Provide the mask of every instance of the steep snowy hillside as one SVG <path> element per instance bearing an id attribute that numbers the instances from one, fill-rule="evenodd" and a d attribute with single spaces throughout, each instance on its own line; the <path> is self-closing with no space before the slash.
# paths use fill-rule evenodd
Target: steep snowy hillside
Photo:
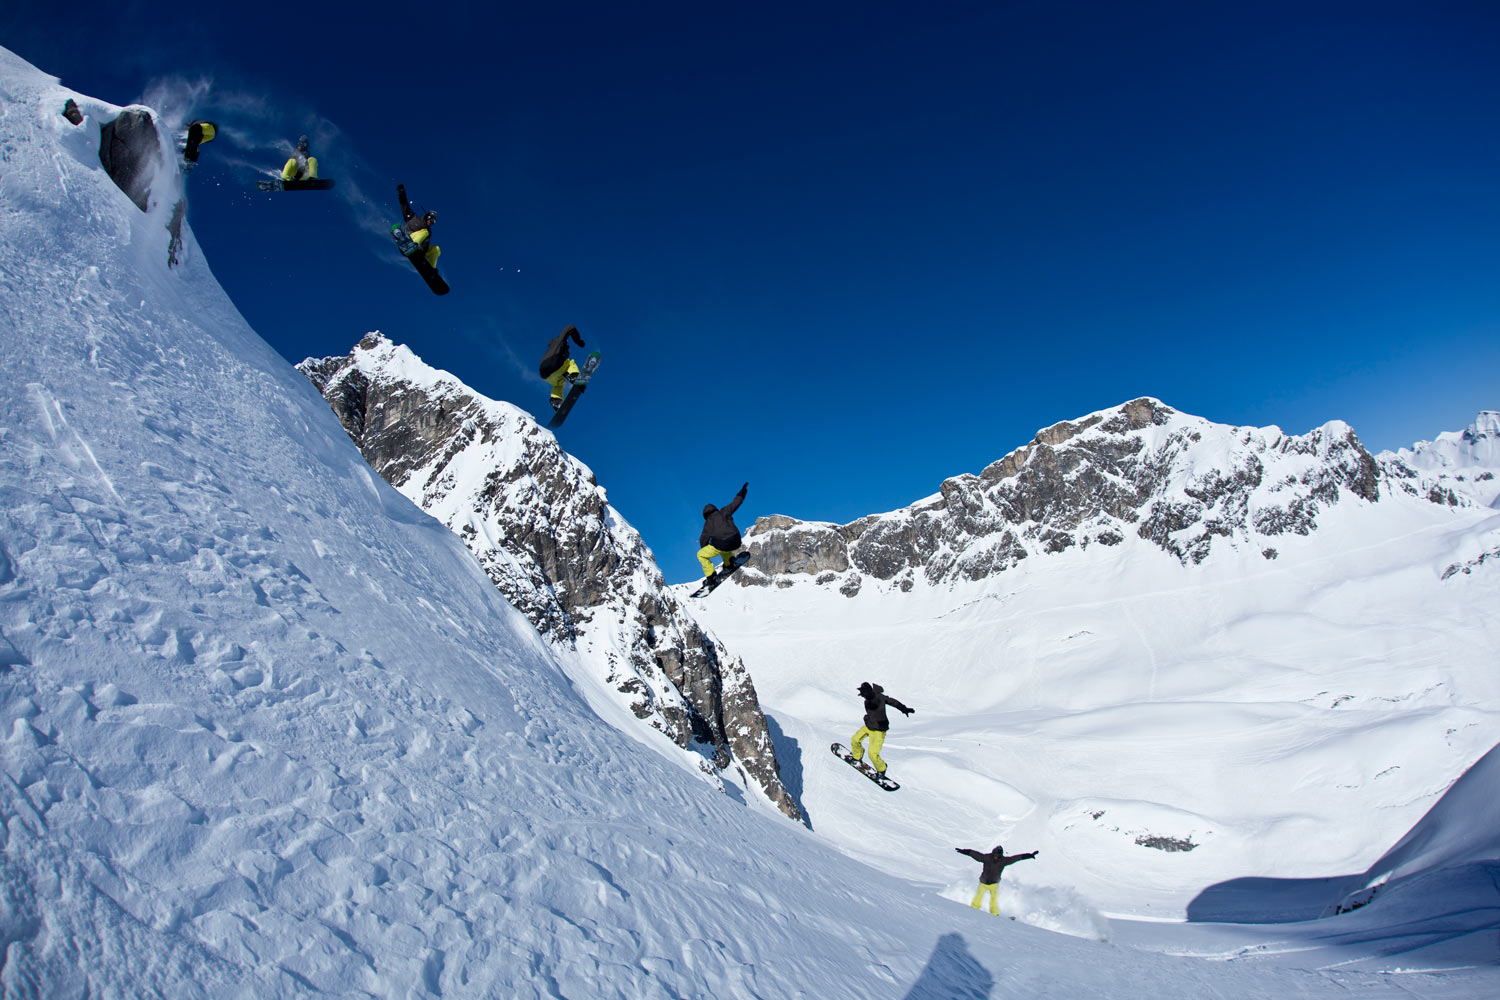
<path id="1" fill-rule="evenodd" d="M 1333 423 L 1306 436 L 1214 425 L 1148 399 L 1043 430 L 1034 441 L 974 476 L 958 476 L 912 507 L 839 526 L 763 517 L 745 537 L 757 560 L 696 610 L 755 674 L 764 706 L 802 751 L 797 791 L 814 830 L 857 858 L 964 893 L 937 844 L 1005 845 L 1008 851 L 1043 849 L 1042 858 L 1014 870 L 1018 879 L 1059 895 L 1012 899 L 1014 912 L 1054 926 L 1094 927 L 1093 907 L 1110 914 L 1181 918 L 1203 888 L 1234 878 L 1338 876 L 1363 869 L 1408 829 L 1450 783 L 1493 745 L 1500 716 L 1500 559 L 1500 516 L 1411 473 L 1374 461 L 1348 427 Z M 919 711 L 895 719 L 885 755 L 903 790 L 870 810 L 871 788 L 823 748 L 859 727 L 858 683 L 871 679 Z"/>
<path id="2" fill-rule="evenodd" d="M 403 494 L 458 533 L 506 597 L 558 646 L 556 654 L 605 716 L 636 732 L 643 721 L 683 749 L 715 783 L 731 773 L 794 819 L 801 815 L 780 781 L 774 748 L 751 681 L 742 664 L 702 631 L 669 590 L 641 537 L 611 506 L 588 468 L 562 450 L 554 436 L 518 407 L 479 396 L 450 374 L 429 368 L 409 351 L 376 333 L 365 337 L 348 356 L 305 361 L 299 366 L 324 396 L 372 467 Z"/>
<path id="3" fill-rule="evenodd" d="M 986 916 L 833 852 L 799 824 L 737 802 L 600 720 L 525 617 L 506 602 L 460 540 L 372 473 L 316 391 L 243 323 L 183 229 L 181 265 L 167 268 L 172 176 L 152 178 L 143 211 L 105 175 L 98 158 L 99 125 L 120 109 L 73 93 L 0 49 L 0 817 L 0 993 L 15 998 L 249 997 L 790 998 L 1182 997 L 1472 997 L 1493 990 L 1492 954 L 1470 953 L 1464 971 L 1393 976 L 1338 966 L 1370 952 L 1362 942 L 1307 963 L 1207 962 L 1068 937 Z M 849 820 L 878 835 L 879 806 L 863 800 Z M 58 114 L 72 96 L 86 115 L 76 126 Z M 1452 581 L 1459 589 L 1481 586 L 1478 572 Z"/>

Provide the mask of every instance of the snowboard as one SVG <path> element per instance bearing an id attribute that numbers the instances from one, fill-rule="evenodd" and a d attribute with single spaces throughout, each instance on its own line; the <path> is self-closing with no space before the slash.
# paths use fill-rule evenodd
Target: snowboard
<path id="1" fill-rule="evenodd" d="M 449 294 L 450 288 L 437 270 L 427 263 L 422 248 L 412 240 L 402 224 L 395 224 L 390 229 L 392 237 L 401 253 L 411 262 L 433 292 L 438 295 Z"/>
<path id="2" fill-rule="evenodd" d="M 848 748 L 836 742 L 831 745 L 831 751 L 879 786 L 886 791 L 894 791 L 900 788 L 899 784 L 883 773 L 878 773 L 865 760 L 856 760 Z"/>
<path id="3" fill-rule="evenodd" d="M 696 598 L 705 596 L 719 586 L 725 579 L 739 568 L 750 561 L 752 555 L 748 552 L 741 552 L 734 556 L 733 562 L 726 568 L 722 567 L 713 575 L 705 579 L 704 583 L 689 596 Z"/>
<path id="4" fill-rule="evenodd" d="M 547 424 L 551 428 L 556 428 L 562 425 L 573 407 L 586 389 L 601 361 L 601 352 L 595 351 L 588 355 L 580 366 L 580 371 L 563 401 Z"/>
<path id="5" fill-rule="evenodd" d="M 182 153 L 187 169 L 191 170 L 198 160 L 199 148 L 202 142 L 209 141 L 216 135 L 218 127 L 216 123 L 204 120 L 196 120 L 189 123 L 185 137 Z"/>
<path id="6" fill-rule="evenodd" d="M 329 190 L 335 186 L 335 180 L 322 178 L 283 180 L 279 178 L 272 179 L 261 179 L 257 181 L 258 190 L 265 191 Z"/>

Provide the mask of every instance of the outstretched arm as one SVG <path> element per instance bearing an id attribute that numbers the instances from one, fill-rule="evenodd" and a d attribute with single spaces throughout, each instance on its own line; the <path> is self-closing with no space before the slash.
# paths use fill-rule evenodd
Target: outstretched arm
<path id="1" fill-rule="evenodd" d="M 411 219 L 415 214 L 411 207 L 403 184 L 398 184 L 397 189 L 399 201 L 403 216 L 403 222 Z"/>
<path id="2" fill-rule="evenodd" d="M 585 347 L 586 345 L 579 332 L 576 327 L 570 324 L 566 331 L 573 341 L 580 347 Z"/>
<path id="3" fill-rule="evenodd" d="M 748 481 L 742 487 L 733 500 L 721 510 L 728 515 L 732 515 L 739 507 L 745 498 L 748 490 Z"/>
<path id="4" fill-rule="evenodd" d="M 987 858 L 979 852 L 971 849 L 955 848 L 955 852 L 968 856 L 977 861 L 983 862 Z"/>
<path id="5" fill-rule="evenodd" d="M 908 716 L 914 712 L 914 710 L 906 706 L 899 701 L 887 695 L 883 697 L 887 704 L 895 708 Z"/>

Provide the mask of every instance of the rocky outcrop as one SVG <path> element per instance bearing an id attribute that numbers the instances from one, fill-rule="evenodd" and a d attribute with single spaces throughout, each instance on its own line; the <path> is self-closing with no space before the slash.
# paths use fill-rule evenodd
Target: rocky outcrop
<path id="1" fill-rule="evenodd" d="M 144 213 L 149 208 L 150 190 L 161 161 L 157 128 L 151 112 L 143 108 L 124 109 L 113 121 L 101 125 L 99 155 L 101 163 L 111 178 Z"/>
<path id="2" fill-rule="evenodd" d="M 1140 398 L 1112 409 L 1042 429 L 1033 440 L 975 474 L 944 480 L 936 497 L 911 507 L 842 525 L 802 522 L 785 516 L 763 517 L 745 534 L 756 572 L 739 573 L 741 585 L 765 584 L 810 575 L 852 597 L 869 578 L 907 590 L 917 581 L 978 580 L 1004 571 L 1026 560 L 1093 545 L 1114 546 L 1134 535 L 1185 564 L 1201 563 L 1222 545 L 1276 557 L 1275 538 L 1314 532 L 1321 513 L 1337 503 L 1376 503 L 1397 473 L 1374 459 L 1348 425 L 1335 421 L 1302 436 L 1285 435 L 1277 428 L 1232 428 L 1182 414 L 1152 398 Z"/>
<path id="3" fill-rule="evenodd" d="M 549 639 L 567 645 L 596 667 L 600 682 L 639 719 L 666 734 L 681 747 L 699 749 L 720 771 L 737 763 L 786 815 L 800 819 L 798 807 L 781 783 L 774 750 L 752 681 L 742 663 L 704 632 L 668 588 L 640 536 L 611 506 L 589 469 L 561 449 L 554 437 L 518 408 L 477 395 L 452 376 L 437 371 L 377 333 L 365 337 L 348 356 L 305 360 L 299 367 L 326 398 L 366 460 L 388 482 L 460 535 L 502 593 Z"/>

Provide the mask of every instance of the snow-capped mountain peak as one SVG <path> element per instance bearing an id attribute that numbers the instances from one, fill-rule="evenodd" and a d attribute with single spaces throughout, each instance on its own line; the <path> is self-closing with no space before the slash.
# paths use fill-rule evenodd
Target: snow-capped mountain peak
<path id="1" fill-rule="evenodd" d="M 460 536 L 507 598 L 526 613 L 541 633 L 560 645 L 559 656 L 607 714 L 632 730 L 644 722 L 693 755 L 700 769 L 717 781 L 721 775 L 739 774 L 787 816 L 801 817 L 780 779 L 774 746 L 745 665 L 703 631 L 665 583 L 651 553 L 633 527 L 612 508 L 591 470 L 561 448 L 555 436 L 518 407 L 480 396 L 449 373 L 437 371 L 378 332 L 364 337 L 348 356 L 305 361 L 299 366 L 328 400 L 355 444 L 382 477 Z"/>
<path id="2" fill-rule="evenodd" d="M 1459 495 L 1467 497 L 1482 506 L 1500 506 L 1500 411 L 1486 410 L 1479 413 L 1473 423 L 1462 431 L 1443 432 L 1431 441 L 1424 441 L 1394 452 L 1383 452 L 1380 457 L 1384 461 L 1402 465 L 1436 480 Z"/>

